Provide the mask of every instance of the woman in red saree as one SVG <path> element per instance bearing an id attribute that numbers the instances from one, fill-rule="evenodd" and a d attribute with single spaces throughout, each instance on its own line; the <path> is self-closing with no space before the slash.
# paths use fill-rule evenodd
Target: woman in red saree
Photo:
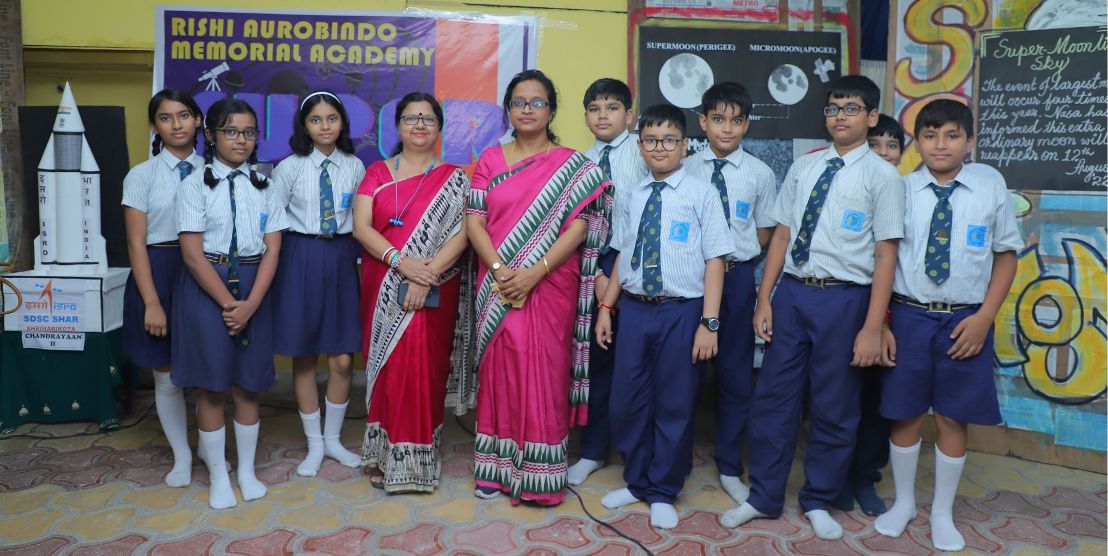
<path id="1" fill-rule="evenodd" d="M 506 492 L 514 505 L 523 500 L 550 506 L 563 501 L 566 478 L 566 447 L 570 425 L 583 424 L 587 418 L 587 376 L 590 323 L 589 308 L 598 251 L 606 238 L 611 201 L 602 172 L 581 153 L 557 145 L 549 126 L 558 104 L 552 82 L 539 70 L 528 70 L 513 77 L 504 95 L 504 107 L 514 129 L 515 142 L 485 150 L 475 168 L 467 215 L 467 234 L 479 258 L 476 297 L 476 353 L 480 386 L 478 391 L 475 464 L 476 496 L 489 499 Z"/>
<path id="2" fill-rule="evenodd" d="M 392 492 L 431 491 L 438 483 L 441 467 L 439 449 L 447 381 L 451 371 L 452 348 L 466 343 L 454 341 L 458 314 L 462 275 L 456 263 L 466 247 L 464 211 L 470 183 L 462 169 L 440 160 L 435 153 L 435 144 L 444 121 L 440 104 L 429 94 L 418 92 L 405 96 L 396 107 L 395 119 L 401 143 L 393 157 L 370 165 L 356 195 L 354 235 L 362 244 L 362 285 L 363 353 L 367 366 L 367 425 L 362 452 L 362 464 L 380 471 L 370 478 L 376 487 Z"/>

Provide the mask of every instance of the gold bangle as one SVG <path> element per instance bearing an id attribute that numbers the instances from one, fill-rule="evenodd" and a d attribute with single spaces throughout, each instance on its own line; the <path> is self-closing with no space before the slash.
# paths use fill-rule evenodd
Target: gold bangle
<path id="1" fill-rule="evenodd" d="M 546 275 L 550 275 L 550 268 L 546 257 L 541 258 L 546 270 Z"/>

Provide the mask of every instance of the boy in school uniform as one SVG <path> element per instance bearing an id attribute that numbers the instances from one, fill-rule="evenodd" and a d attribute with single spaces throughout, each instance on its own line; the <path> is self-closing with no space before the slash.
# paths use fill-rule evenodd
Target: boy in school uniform
<path id="1" fill-rule="evenodd" d="M 843 529 L 827 512 L 828 505 L 841 489 L 855 445 L 860 411 L 859 393 L 862 372 L 880 361 L 881 335 L 894 274 L 898 240 L 903 234 L 904 185 L 896 169 L 868 149 L 867 132 L 878 120 L 879 88 L 868 78 L 854 75 L 837 78 L 829 88 L 824 114 L 826 127 L 833 140 L 832 148 L 802 156 L 792 164 L 779 192 L 773 216 L 779 222 L 771 242 L 754 318 L 754 331 L 769 344 L 755 391 L 749 430 L 749 474 L 752 490 L 746 502 L 724 514 L 722 524 L 733 528 L 755 518 L 780 516 L 792 461 L 806 393 L 810 401 L 811 424 L 805 464 L 806 482 L 798 495 L 801 507 L 819 539 L 840 539 Z M 770 303 L 770 295 L 783 270 L 783 276 Z"/>
<path id="2" fill-rule="evenodd" d="M 890 336 L 886 336 L 888 362 L 896 365 L 885 371 L 881 396 L 881 414 L 892 421 L 890 452 L 896 497 L 893 507 L 874 522 L 879 534 L 898 537 L 916 514 L 914 491 L 916 469 L 921 445 L 920 430 L 929 409 L 933 409 L 938 432 L 935 448 L 936 463 L 934 495 L 929 519 L 933 545 L 939 551 L 960 551 L 966 546 L 952 519 L 952 508 L 965 460 L 967 423 L 996 426 L 1001 420 L 993 375 L 993 321 L 1013 282 L 1017 266 L 1016 253 L 1024 244 L 1017 227 L 1012 201 L 1004 180 L 981 165 L 962 162 L 974 147 L 973 115 L 967 105 L 942 98 L 923 107 L 915 122 L 915 140 L 925 166 L 905 178 L 907 191 L 905 235 L 900 245 L 891 311 Z"/>
<path id="3" fill-rule="evenodd" d="M 879 412 L 882 366 L 876 366 L 863 373 L 861 389 L 861 413 L 857 436 L 857 443 L 846 479 L 838 495 L 830 504 L 841 511 L 853 511 L 855 499 L 865 515 L 876 516 L 886 511 L 887 507 L 875 489 L 875 483 L 881 480 L 880 470 L 888 464 L 887 439 L 889 435 L 889 423 Z M 894 118 L 881 114 L 876 125 L 869 130 L 867 140 L 870 150 L 895 167 L 900 162 L 904 137 L 903 129 Z"/>
<path id="4" fill-rule="evenodd" d="M 684 113 L 674 105 L 662 104 L 645 109 L 639 120 L 640 151 L 652 174 L 630 189 L 613 220 L 616 224 L 611 247 L 619 253 L 609 286 L 600 307 L 597 329 L 598 343 L 607 350 L 612 343 L 611 313 L 623 290 L 621 330 L 615 346 L 616 365 L 611 389 L 620 393 L 610 399 L 611 427 L 622 432 L 614 442 L 624 461 L 626 487 L 607 493 L 601 503 L 610 509 L 641 501 L 650 503 L 652 527 L 675 528 L 679 521 L 673 503 L 692 467 L 693 421 L 698 385 L 705 361 L 716 355 L 720 304 L 724 278 L 724 258 L 734 250 L 725 219 L 720 211 L 718 193 L 709 184 L 689 174 L 680 163 L 687 149 Z"/>
<path id="5" fill-rule="evenodd" d="M 743 469 L 741 461 L 744 434 L 753 390 L 754 334 L 751 326 L 757 292 L 754 282 L 754 272 L 759 256 L 772 235 L 776 223 L 771 213 L 776 194 L 776 179 L 770 167 L 743 149 L 742 141 L 749 128 L 752 100 L 744 85 L 732 82 L 721 82 L 710 87 L 702 96 L 700 123 L 710 147 L 688 157 L 683 164 L 690 173 L 712 184 L 720 201 L 719 205 L 729 225 L 729 233 L 734 245 L 734 252 L 726 257 L 719 337 L 719 353 L 713 360 L 717 390 L 715 459 L 722 487 L 736 503 L 745 502 L 750 489 L 741 480 Z"/>
<path id="6" fill-rule="evenodd" d="M 632 108 L 632 95 L 628 86 L 620 80 L 603 78 L 592 83 L 584 95 L 585 118 L 587 127 L 595 137 L 595 142 L 585 155 L 597 164 L 614 187 L 616 202 L 629 189 L 644 179 L 650 173 L 638 149 L 637 137 L 627 130 L 634 118 Z M 567 470 L 567 482 L 574 486 L 582 484 L 590 474 L 604 466 L 609 451 L 610 429 L 608 410 L 614 360 L 612 350 L 598 349 L 594 335 L 590 356 L 588 425 L 581 430 L 581 459 Z M 595 286 L 596 300 L 603 300 L 617 253 L 609 245 L 602 249 Z M 613 332 L 619 327 L 613 315 Z"/>

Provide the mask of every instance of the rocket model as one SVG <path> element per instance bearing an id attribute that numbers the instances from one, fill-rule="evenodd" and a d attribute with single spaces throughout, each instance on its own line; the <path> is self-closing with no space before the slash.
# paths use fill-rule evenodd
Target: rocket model
<path id="1" fill-rule="evenodd" d="M 100 171 L 84 135 L 85 130 L 69 85 L 67 81 L 59 106 L 52 133 L 38 166 L 38 187 L 40 234 L 35 240 L 35 269 L 58 274 L 78 275 L 107 271 L 105 241 L 101 234 L 100 197 Z"/>

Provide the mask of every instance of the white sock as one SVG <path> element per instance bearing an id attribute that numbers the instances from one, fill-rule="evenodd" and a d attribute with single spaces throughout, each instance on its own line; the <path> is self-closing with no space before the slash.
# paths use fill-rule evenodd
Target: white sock
<path id="1" fill-rule="evenodd" d="M 197 448 L 196 452 L 197 458 L 204 462 L 208 461 L 207 460 L 206 455 L 206 449 L 204 443 L 198 441 Z M 199 402 L 195 408 L 195 413 L 198 423 L 199 421 Z"/>
<path id="2" fill-rule="evenodd" d="M 739 507 L 729 510 L 722 515 L 721 522 L 725 527 L 733 528 L 744 524 L 753 519 L 769 517 L 756 509 L 747 502 L 743 502 Z"/>
<path id="3" fill-rule="evenodd" d="M 170 378 L 170 373 L 154 371 L 153 375 L 154 383 L 155 403 L 159 420 L 174 455 L 174 465 L 165 478 L 166 484 L 171 487 L 186 487 L 191 483 L 192 465 L 191 450 L 188 443 L 186 407 L 182 389 L 174 386 Z"/>
<path id="4" fill-rule="evenodd" d="M 934 495 L 931 509 L 930 524 L 932 535 L 932 541 L 935 548 L 942 551 L 959 551 L 965 549 L 965 541 L 954 525 L 952 517 L 953 504 L 966 459 L 965 455 L 955 458 L 943 454 L 936 443 L 935 450 L 936 462 Z"/>
<path id="5" fill-rule="evenodd" d="M 582 458 L 567 470 L 567 481 L 569 485 L 576 486 L 583 484 L 590 474 L 603 467 L 603 462 Z"/>
<path id="6" fill-rule="evenodd" d="M 892 469 L 896 497 L 893 506 L 886 512 L 877 517 L 874 524 L 875 528 L 880 534 L 890 537 L 897 537 L 901 535 L 909 522 L 915 518 L 917 512 L 914 494 L 917 465 L 921 446 L 921 440 L 909 447 L 900 447 L 890 442 L 890 465 Z"/>
<path id="7" fill-rule="evenodd" d="M 738 504 L 744 503 L 749 496 L 750 490 L 748 486 L 743 483 L 739 477 L 720 474 L 719 478 L 721 485 L 727 494 Z"/>
<path id="8" fill-rule="evenodd" d="M 653 527 L 661 529 L 670 529 L 675 528 L 678 524 L 679 519 L 673 504 L 661 503 L 652 503 L 650 506 L 650 522 Z"/>
<path id="9" fill-rule="evenodd" d="M 297 468 L 297 475 L 311 477 L 317 474 L 321 466 L 324 455 L 323 438 L 321 431 L 320 413 L 318 410 L 310 414 L 299 412 L 307 441 L 308 451 L 303 461 Z"/>
<path id="10" fill-rule="evenodd" d="M 234 422 L 238 460 L 238 466 L 236 470 L 238 484 L 244 500 L 249 501 L 264 497 L 267 491 L 266 486 L 255 477 L 254 461 L 260 425 L 260 421 L 252 425 L 244 425 Z"/>
<path id="11" fill-rule="evenodd" d="M 626 505 L 641 501 L 636 497 L 626 488 L 622 488 L 608 493 L 602 498 L 601 502 L 604 507 L 610 509 L 616 509 Z"/>
<path id="12" fill-rule="evenodd" d="M 205 461 L 210 475 L 209 498 L 209 504 L 212 509 L 224 509 L 234 507 L 236 503 L 236 499 L 232 489 L 224 456 L 225 432 L 225 426 L 215 431 L 199 431 L 199 443 L 205 446 L 205 450 L 208 456 Z"/>
<path id="13" fill-rule="evenodd" d="M 337 461 L 344 466 L 353 468 L 361 465 L 361 457 L 348 450 L 342 445 L 340 436 L 348 401 L 341 404 L 334 404 L 325 398 L 326 410 L 326 416 L 324 424 L 324 455 Z"/>
<path id="14" fill-rule="evenodd" d="M 837 540 L 841 538 L 843 533 L 842 527 L 832 518 L 826 510 L 812 510 L 805 513 L 805 515 L 809 521 L 817 537 L 824 540 Z"/>

